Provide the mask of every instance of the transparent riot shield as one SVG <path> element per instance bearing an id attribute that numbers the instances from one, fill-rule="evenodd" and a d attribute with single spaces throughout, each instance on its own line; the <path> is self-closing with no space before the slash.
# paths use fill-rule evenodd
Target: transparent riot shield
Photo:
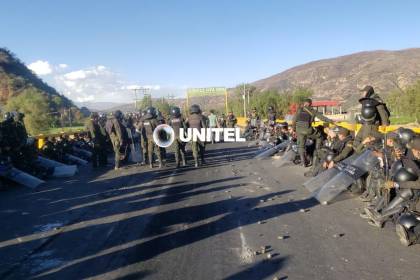
<path id="1" fill-rule="evenodd" d="M 373 155 L 372 151 L 367 150 L 360 155 L 351 163 L 347 165 L 343 166 L 342 170 L 332 178 L 324 185 L 320 189 L 314 193 L 314 196 L 320 203 L 329 202 L 332 200 L 345 190 L 353 183 L 358 179 L 368 172 L 374 168 L 378 161 L 377 157 Z"/>
<path id="2" fill-rule="evenodd" d="M 38 157 L 36 163 L 46 168 L 53 168 L 54 172 L 53 171 L 52 177 L 58 178 L 65 177 L 70 177 L 75 175 L 78 171 L 77 165 L 68 165 L 49 159 L 39 156 Z"/>
<path id="3" fill-rule="evenodd" d="M 348 164 L 352 163 L 359 155 L 354 154 L 337 164 L 336 164 L 334 168 L 329 169 L 325 170 L 314 177 L 310 179 L 303 184 L 306 189 L 312 193 L 318 190 L 322 187 L 330 180 L 339 173 L 340 173 L 343 168 Z"/>
<path id="4" fill-rule="evenodd" d="M 90 159 L 92 156 L 92 152 L 88 151 L 87 150 L 76 147 L 73 147 L 73 151 L 77 154 L 75 154 L 76 156 L 80 155 L 84 155 L 82 156 Z"/>
<path id="5" fill-rule="evenodd" d="M 264 151 L 263 151 L 258 154 L 257 154 L 255 158 L 261 160 L 259 159 L 263 159 L 269 157 L 273 155 L 279 151 L 286 149 L 289 144 L 289 141 L 285 141 L 281 143 Z"/>
<path id="6" fill-rule="evenodd" d="M 68 161 L 72 163 L 74 163 L 78 165 L 88 165 L 88 161 L 85 160 L 70 154 L 66 154 L 65 157 L 66 161 Z"/>
<path id="7" fill-rule="evenodd" d="M 38 178 L 28 174 L 20 170 L 13 167 L 11 167 L 8 171 L 3 174 L 2 175 L 6 178 L 17 183 L 26 187 L 33 188 L 35 188 L 44 183 L 46 182 Z"/>
<path id="8" fill-rule="evenodd" d="M 292 149 L 288 150 L 287 150 L 280 159 L 273 161 L 273 163 L 272 164 L 277 167 L 281 167 L 292 164 L 295 159 L 297 155 L 296 151 Z"/>

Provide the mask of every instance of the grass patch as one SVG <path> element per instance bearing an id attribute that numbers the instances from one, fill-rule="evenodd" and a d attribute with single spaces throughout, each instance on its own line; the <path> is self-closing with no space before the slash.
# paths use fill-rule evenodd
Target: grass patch
<path id="1" fill-rule="evenodd" d="M 391 124 L 402 124 L 415 123 L 416 121 L 415 117 L 413 116 L 391 116 L 390 118 Z"/>
<path id="2" fill-rule="evenodd" d="M 51 128 L 41 133 L 43 135 L 55 135 L 65 133 L 71 133 L 80 132 L 85 130 L 85 127 L 83 126 L 73 126 L 75 127 Z"/>

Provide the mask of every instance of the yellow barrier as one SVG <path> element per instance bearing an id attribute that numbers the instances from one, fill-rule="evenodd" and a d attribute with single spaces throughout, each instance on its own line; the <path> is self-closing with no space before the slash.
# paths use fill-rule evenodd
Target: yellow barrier
<path id="1" fill-rule="evenodd" d="M 352 131 L 356 132 L 360 129 L 361 125 L 362 124 L 357 124 L 346 122 L 337 122 L 337 125 L 344 127 Z M 394 131 L 400 127 L 407 127 L 403 125 L 391 125 L 389 126 L 380 126 L 379 131 L 383 133 L 390 132 Z M 238 126 L 242 126 L 242 127 L 246 126 L 246 118 L 244 117 L 237 117 L 237 121 Z M 410 127 L 414 132 L 419 133 L 420 133 L 420 127 Z M 323 122 L 316 122 L 312 125 L 314 126 L 318 126 L 323 124 Z M 283 122 L 286 120 L 282 120 L 278 119 L 277 122 Z"/>

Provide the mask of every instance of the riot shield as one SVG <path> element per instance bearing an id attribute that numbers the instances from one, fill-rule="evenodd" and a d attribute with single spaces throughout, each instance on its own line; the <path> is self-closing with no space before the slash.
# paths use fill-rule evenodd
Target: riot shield
<path id="1" fill-rule="evenodd" d="M 255 158 L 261 160 L 261 159 L 269 157 L 273 155 L 279 151 L 286 149 L 289 144 L 289 141 L 285 141 L 281 143 L 264 151 L 263 151 L 258 154 L 257 154 Z"/>
<path id="2" fill-rule="evenodd" d="M 277 167 L 282 167 L 287 165 L 292 164 L 295 159 L 297 155 L 296 151 L 292 149 L 289 150 L 284 153 L 284 154 L 280 159 L 273 161 L 273 165 Z"/>
<path id="3" fill-rule="evenodd" d="M 77 164 L 78 165 L 87 165 L 88 163 L 89 162 L 73 155 L 69 154 L 65 154 L 64 158 L 65 158 L 66 161 Z"/>
<path id="4" fill-rule="evenodd" d="M 11 167 L 11 168 L 6 171 L 8 172 L 2 172 L 0 175 L 1 175 L 6 178 L 17 183 L 30 188 L 35 188 L 44 183 L 46 182 L 38 178 L 28 174 L 20 170 L 13 167 Z"/>
<path id="5" fill-rule="evenodd" d="M 75 154 L 76 156 L 80 155 L 84 155 L 82 156 L 85 157 L 89 159 L 91 159 L 92 155 L 92 152 L 88 151 L 87 150 L 76 147 L 73 147 L 73 151 L 78 154 Z"/>
<path id="6" fill-rule="evenodd" d="M 314 193 L 314 196 L 320 203 L 329 202 L 332 200 L 345 190 L 353 183 L 369 171 L 373 169 L 378 162 L 378 159 L 373 154 L 371 150 L 366 150 L 353 161 L 349 164 L 343 166 L 341 171 L 332 178 L 324 185 L 320 189 Z"/>
<path id="7" fill-rule="evenodd" d="M 54 170 L 52 177 L 58 178 L 65 177 L 69 177 L 73 176 L 77 173 L 78 169 L 76 165 L 68 165 L 49 159 L 39 156 L 38 157 L 36 163 L 46 168 L 53 168 Z"/>
<path id="8" fill-rule="evenodd" d="M 139 143 L 135 137 L 133 137 L 132 130 L 129 128 L 127 128 L 127 132 L 130 140 L 131 140 L 130 149 L 129 161 L 135 163 L 140 163 L 142 160 L 142 154 L 141 147 Z"/>
<path id="9" fill-rule="evenodd" d="M 336 168 L 332 168 L 326 170 L 322 172 L 316 176 L 310 179 L 303 184 L 306 189 L 312 193 L 313 192 L 319 189 L 323 186 L 336 175 L 341 171 Z"/>
<path id="10" fill-rule="evenodd" d="M 334 166 L 336 167 L 329 169 L 325 170 L 314 177 L 310 179 L 303 184 L 305 188 L 309 190 L 311 193 L 316 191 L 318 190 L 341 171 L 346 165 L 352 163 L 359 155 L 354 154 Z"/>

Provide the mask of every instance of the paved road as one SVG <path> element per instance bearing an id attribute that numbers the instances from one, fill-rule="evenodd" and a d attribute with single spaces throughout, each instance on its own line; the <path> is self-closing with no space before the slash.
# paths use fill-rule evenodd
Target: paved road
<path id="1" fill-rule="evenodd" d="M 208 164 L 200 169 L 191 168 L 155 170 L 134 166 L 118 171 L 110 170 L 82 171 L 78 176 L 69 180 L 56 180 L 35 191 L 18 187 L 0 192 L 0 279 L 178 279 L 293 279 L 420 279 L 420 246 L 402 247 L 390 227 L 380 230 L 370 226 L 357 215 L 362 204 L 353 199 L 346 199 L 329 206 L 320 206 L 301 185 L 304 180 L 302 168 L 294 166 L 275 168 L 271 160 L 257 161 L 252 159 L 255 151 L 243 144 L 226 144 L 209 145 Z"/>

